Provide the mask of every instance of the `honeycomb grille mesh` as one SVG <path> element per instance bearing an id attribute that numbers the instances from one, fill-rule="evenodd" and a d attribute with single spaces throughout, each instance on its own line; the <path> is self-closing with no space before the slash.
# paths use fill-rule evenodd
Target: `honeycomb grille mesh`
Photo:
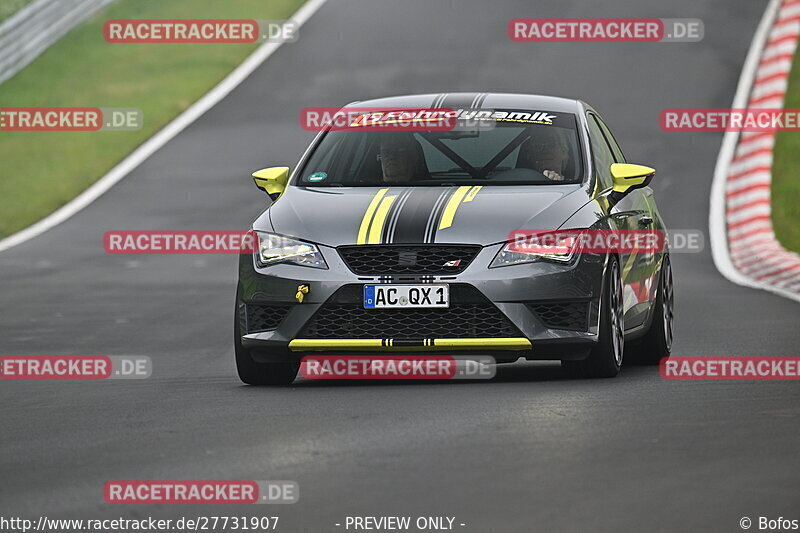
<path id="1" fill-rule="evenodd" d="M 447 309 L 367 309 L 351 304 L 329 304 L 319 311 L 305 329 L 301 337 L 326 339 L 335 338 L 461 338 L 484 337 L 515 337 L 515 329 L 501 314 L 498 310 L 489 305 L 475 304 L 459 304 Z"/>
<path id="2" fill-rule="evenodd" d="M 463 271 L 470 263 L 480 250 L 480 246 L 443 245 L 427 246 L 377 245 L 363 245 L 361 246 L 343 246 L 338 249 L 342 258 L 350 270 L 359 275 L 412 274 L 457 274 Z"/>
<path id="3" fill-rule="evenodd" d="M 246 304 L 246 315 L 247 333 L 253 333 L 267 331 L 276 329 L 287 314 L 290 307 L 285 305 Z"/>
<path id="4" fill-rule="evenodd" d="M 581 302 L 557 302 L 537 303 L 529 304 L 529 306 L 536 314 L 545 326 L 549 328 L 584 331 L 588 330 L 588 302 L 583 301 Z"/>
<path id="5" fill-rule="evenodd" d="M 479 337 L 494 338 L 522 336 L 519 331 L 498 308 L 490 302 L 473 287 L 454 283 L 450 290 L 450 307 L 426 309 L 364 309 L 362 301 L 362 286 L 347 286 L 342 288 L 323 305 L 305 326 L 299 336 L 303 338 L 331 339 L 336 338 L 383 338 L 406 339 L 435 338 L 474 338 Z"/>

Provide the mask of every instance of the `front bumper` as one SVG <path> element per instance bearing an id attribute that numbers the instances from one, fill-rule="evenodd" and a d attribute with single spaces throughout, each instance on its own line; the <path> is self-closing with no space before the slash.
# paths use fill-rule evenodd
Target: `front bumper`
<path id="1" fill-rule="evenodd" d="M 238 309 L 242 344 L 257 361 L 296 359 L 307 353 L 345 354 L 352 352 L 446 352 L 451 355 L 480 353 L 493 356 L 499 360 L 583 358 L 596 341 L 600 296 L 605 256 L 583 253 L 570 265 L 542 262 L 495 268 L 487 268 L 501 246 L 495 245 L 483 248 L 463 272 L 452 275 L 419 276 L 407 275 L 379 276 L 359 276 L 349 269 L 334 248 L 319 246 L 330 269 L 325 270 L 285 264 L 262 268 L 256 265 L 252 256 L 247 254 L 240 256 Z M 361 331 L 337 338 L 308 337 L 309 326 L 326 304 L 343 301 L 343 293 L 352 295 L 354 289 L 368 283 L 445 283 L 474 290 L 509 323 L 511 333 L 481 334 L 480 328 L 475 329 L 476 334 L 452 336 L 446 334 L 411 336 L 406 327 L 403 336 L 391 331 L 365 337 Z M 585 308 L 585 327 L 566 329 L 543 309 L 552 309 Z M 280 315 L 268 329 L 254 327 L 247 322 L 256 306 L 281 306 Z M 299 304 L 296 295 L 301 284 L 310 289 Z M 349 305 L 358 306 L 351 298 Z"/>
<path id="2" fill-rule="evenodd" d="M 405 342 L 398 342 L 393 338 L 359 339 L 295 339 L 289 342 L 289 350 L 296 352 L 342 350 L 365 351 L 422 351 L 463 350 L 507 350 L 511 351 L 530 350 L 532 346 L 530 341 L 524 337 L 488 338 L 468 338 L 428 338 L 420 339 L 420 346 L 414 346 L 414 341 L 410 339 Z"/>

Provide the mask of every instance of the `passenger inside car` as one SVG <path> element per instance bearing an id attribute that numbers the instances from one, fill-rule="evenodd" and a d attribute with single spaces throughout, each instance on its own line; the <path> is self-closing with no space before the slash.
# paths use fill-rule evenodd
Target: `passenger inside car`
<path id="1" fill-rule="evenodd" d="M 535 134 L 521 145 L 516 168 L 528 168 L 540 172 L 549 179 L 555 181 L 565 181 L 564 175 L 569 161 L 569 148 L 565 139 L 559 134 L 558 130 L 549 128 L 538 128 Z"/>

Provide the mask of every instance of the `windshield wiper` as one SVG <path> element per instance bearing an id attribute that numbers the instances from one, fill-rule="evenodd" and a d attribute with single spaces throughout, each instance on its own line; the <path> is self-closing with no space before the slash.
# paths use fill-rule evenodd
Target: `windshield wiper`
<path id="1" fill-rule="evenodd" d="M 468 175 L 469 173 L 463 169 L 461 168 L 452 168 L 452 169 L 440 171 L 430 172 L 431 175 L 438 175 L 459 174 L 463 174 Z"/>

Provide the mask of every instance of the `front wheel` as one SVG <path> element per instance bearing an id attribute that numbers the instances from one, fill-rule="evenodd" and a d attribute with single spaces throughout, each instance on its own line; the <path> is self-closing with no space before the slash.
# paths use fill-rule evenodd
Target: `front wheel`
<path id="1" fill-rule="evenodd" d="M 624 345 L 624 319 L 623 296 L 621 274 L 618 259 L 612 255 L 609 260 L 609 266 L 601 296 L 600 323 L 599 339 L 597 344 L 586 359 L 575 361 L 562 361 L 562 366 L 569 375 L 573 377 L 591 378 L 614 377 L 619 373 L 622 364 Z"/>

